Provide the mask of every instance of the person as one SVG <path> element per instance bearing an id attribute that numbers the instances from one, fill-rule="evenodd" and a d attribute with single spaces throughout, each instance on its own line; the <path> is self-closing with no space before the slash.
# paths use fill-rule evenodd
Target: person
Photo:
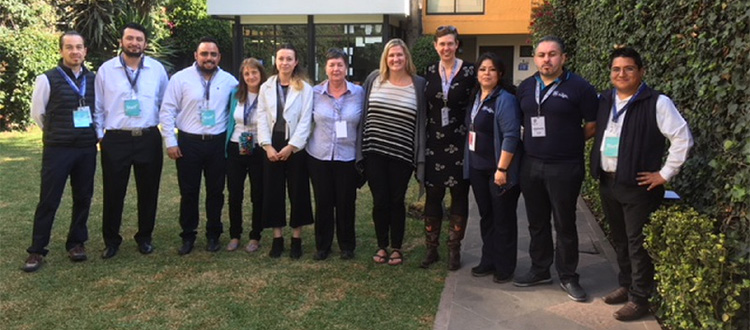
<path id="1" fill-rule="evenodd" d="M 231 91 L 238 85 L 238 81 L 230 74 L 219 67 L 221 56 L 217 40 L 209 37 L 202 37 L 194 54 L 195 61 L 193 65 L 174 74 L 168 84 L 160 111 L 160 120 L 163 135 L 169 158 L 175 160 L 180 194 L 180 207 L 179 218 L 181 229 L 182 246 L 178 250 L 178 255 L 187 255 L 193 250 L 199 219 L 199 202 L 201 175 L 205 176 L 206 204 L 206 251 L 215 252 L 220 249 L 219 238 L 223 231 L 221 216 L 224 199 L 223 193 L 225 180 L 226 160 L 224 154 L 224 146 L 228 115 L 227 110 Z M 175 127 L 179 131 L 175 135 Z"/>
<path id="2" fill-rule="evenodd" d="M 264 150 L 257 144 L 258 96 L 260 85 L 266 81 L 267 77 L 262 64 L 256 58 L 248 58 L 242 61 L 239 72 L 242 77 L 238 88 L 232 91 L 228 110 L 231 114 L 228 118 L 226 142 L 227 169 L 226 173 L 230 224 L 230 241 L 226 247 L 227 251 L 235 251 L 239 246 L 242 233 L 244 189 L 245 177 L 249 178 L 252 206 L 252 226 L 249 235 L 249 242 L 245 250 L 252 253 L 260 248 L 261 233 L 263 228 L 262 208 L 263 200 L 263 160 L 266 156 Z"/>
<path id="3" fill-rule="evenodd" d="M 360 128 L 358 133 L 356 162 L 359 170 L 364 172 L 373 197 L 373 206 L 372 215 L 377 239 L 378 249 L 372 258 L 375 263 L 394 265 L 400 265 L 403 261 L 402 246 L 405 228 L 405 195 L 411 174 L 416 171 L 416 178 L 422 184 L 424 177 L 426 116 L 424 94 L 425 80 L 417 75 L 409 50 L 404 41 L 400 39 L 391 39 L 385 45 L 380 61 L 380 68 L 369 75 L 364 84 L 365 96 Z M 392 251 L 388 252 L 389 245 Z"/>
<path id="4" fill-rule="evenodd" d="M 163 162 L 162 138 L 157 126 L 159 122 L 158 112 L 168 81 L 166 70 L 159 62 L 144 54 L 148 44 L 148 33 L 142 25 L 135 23 L 128 23 L 122 30 L 120 45 L 122 50 L 121 54 L 105 62 L 98 70 L 95 83 L 96 103 L 94 117 L 100 142 L 103 189 L 102 233 L 105 245 L 101 258 L 108 259 L 115 256 L 122 241 L 120 234 L 122 215 L 131 167 L 134 171 L 138 200 L 138 231 L 134 237 L 140 253 L 149 254 L 153 252 L 152 239 L 156 216 L 160 180 Z"/>
<path id="5" fill-rule="evenodd" d="M 457 28 L 451 26 L 439 26 L 435 32 L 434 47 L 440 57 L 440 61 L 428 67 L 425 76 L 426 83 L 425 94 L 427 117 L 425 161 L 425 179 L 426 197 L 424 209 L 425 241 L 427 252 L 420 266 L 425 269 L 439 260 L 438 248 L 443 214 L 443 201 L 446 189 L 450 190 L 449 236 L 447 242 L 449 251 L 448 270 L 457 270 L 461 267 L 460 256 L 461 240 L 463 239 L 468 215 L 468 204 L 469 182 L 463 176 L 463 158 L 466 135 L 465 117 L 470 94 L 476 83 L 475 66 L 455 57 L 459 44 Z"/>
<path id="6" fill-rule="evenodd" d="M 36 78 L 31 105 L 31 116 L 43 132 L 43 142 L 40 197 L 35 211 L 31 246 L 27 250 L 28 256 L 22 269 L 27 272 L 37 271 L 42 265 L 44 256 L 49 252 L 46 248 L 49 243 L 55 215 L 60 203 L 68 177 L 70 177 L 73 203 L 70 226 L 65 246 L 71 260 L 75 262 L 84 261 L 87 257 L 84 245 L 88 238 L 87 222 L 94 188 L 94 179 L 98 141 L 90 107 L 95 104 L 94 81 L 96 76 L 84 66 L 87 50 L 83 38 L 78 32 L 70 31 L 61 35 L 59 42 L 61 59 L 55 68 L 47 71 Z"/>
<path id="7" fill-rule="evenodd" d="M 478 69 L 477 79 L 479 87 L 476 92 L 471 110 L 467 118 L 469 129 L 464 165 L 465 173 L 469 178 L 480 215 L 480 231 L 482 239 L 482 252 L 479 265 L 472 268 L 472 275 L 479 277 L 493 274 L 493 282 L 504 283 L 511 280 L 515 271 L 517 251 L 517 217 L 516 212 L 520 191 L 518 183 L 522 146 L 520 141 L 521 111 L 517 100 L 502 83 L 505 68 L 499 56 L 493 53 L 484 53 L 477 59 Z"/>
<path id="8" fill-rule="evenodd" d="M 275 59 L 276 75 L 270 77 L 260 88 L 258 108 L 259 114 L 257 126 L 258 132 L 258 143 L 265 149 L 263 192 L 263 209 L 266 228 L 273 228 L 273 239 L 269 257 L 279 258 L 284 251 L 283 228 L 286 224 L 286 191 L 287 187 L 291 209 L 289 225 L 293 230 L 290 247 L 290 258 L 299 259 L 302 255 L 301 227 L 313 223 L 307 161 L 305 149 L 311 128 L 313 91 L 311 86 L 306 82 L 299 64 L 297 50 L 290 44 L 283 44 L 276 50 Z"/>
<path id="9" fill-rule="evenodd" d="M 524 153 L 520 178 L 520 182 L 529 222 L 531 267 L 528 272 L 515 278 L 513 283 L 520 288 L 552 282 L 549 269 L 554 261 L 562 289 L 575 301 L 586 301 L 586 293 L 579 283 L 579 276 L 576 272 L 578 261 L 578 238 L 576 224 L 576 205 L 584 175 L 584 141 L 594 135 L 597 101 L 596 89 L 581 77 L 563 68 L 567 58 L 563 41 L 556 37 L 547 36 L 541 39 L 535 47 L 534 61 L 538 69 L 537 73 L 523 81 L 518 87 L 517 96 L 523 113 L 524 139 Z M 553 244 L 550 217 L 552 214 L 556 233 L 556 248 Z"/>
<path id="10" fill-rule="evenodd" d="M 326 260 L 330 253 L 335 229 L 342 260 L 353 259 L 356 245 L 355 230 L 355 206 L 359 177 L 354 164 L 357 133 L 361 116 L 364 93 L 361 87 L 346 80 L 349 55 L 340 49 L 332 48 L 327 51 L 325 70 L 328 79 L 313 88 L 313 129 L 307 146 L 309 171 L 315 197 L 315 235 L 317 251 L 313 258 L 317 260 Z"/>
<path id="11" fill-rule="evenodd" d="M 664 184 L 675 176 L 686 159 L 693 142 L 688 125 L 676 108 L 670 98 L 650 88 L 643 80 L 645 70 L 640 54 L 633 48 L 626 47 L 613 50 L 610 56 L 610 79 L 614 88 L 601 93 L 598 110 L 596 135 L 591 153 L 590 171 L 593 177 L 599 180 L 599 188 L 602 208 L 611 230 L 611 235 L 617 256 L 619 271 L 618 278 L 619 288 L 602 298 L 606 304 L 627 303 L 614 313 L 614 318 L 623 321 L 639 319 L 648 313 L 648 302 L 654 288 L 654 267 L 648 253 L 643 245 L 644 240 L 643 227 L 649 222 L 650 214 L 657 209 L 664 195 Z M 662 162 L 666 145 L 666 139 L 670 140 L 666 161 Z"/>

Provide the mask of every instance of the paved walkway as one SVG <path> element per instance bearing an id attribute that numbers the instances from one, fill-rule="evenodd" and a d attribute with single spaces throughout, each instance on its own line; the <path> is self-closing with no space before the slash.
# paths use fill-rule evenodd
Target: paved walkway
<path id="1" fill-rule="evenodd" d="M 588 301 L 582 303 L 571 301 L 560 288 L 559 281 L 553 265 L 551 270 L 554 283 L 526 288 L 517 288 L 511 283 L 497 284 L 492 281 L 492 276 L 478 278 L 471 276 L 470 269 L 478 264 L 481 253 L 481 241 L 476 206 L 472 198 L 468 228 L 462 249 L 463 268 L 450 273 L 446 280 L 434 326 L 436 330 L 455 329 L 465 330 L 476 329 L 501 329 L 515 330 L 538 329 L 571 330 L 606 329 L 619 330 L 642 329 L 662 329 L 652 316 L 636 322 L 619 322 L 611 316 L 620 306 L 605 305 L 600 297 L 617 287 L 615 252 L 581 198 L 577 206 L 580 259 L 578 269 L 581 284 L 589 295 Z M 519 234 L 517 274 L 523 274 L 529 269 L 530 263 L 528 252 L 529 239 L 526 212 L 521 198 L 518 210 L 518 224 Z"/>

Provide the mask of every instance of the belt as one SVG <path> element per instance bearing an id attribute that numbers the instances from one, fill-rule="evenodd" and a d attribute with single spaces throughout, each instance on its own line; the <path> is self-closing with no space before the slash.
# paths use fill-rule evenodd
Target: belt
<path id="1" fill-rule="evenodd" d="M 616 173 L 614 172 L 606 172 L 602 171 L 601 174 L 602 177 L 607 179 L 614 180 L 615 178 Z"/>
<path id="2" fill-rule="evenodd" d="M 129 135 L 135 137 L 141 136 L 145 133 L 147 133 L 152 131 L 156 131 L 159 129 L 155 126 L 151 126 L 151 127 L 140 128 L 124 129 L 107 129 L 106 132 L 108 135 L 109 133 L 116 134 Z"/>
<path id="3" fill-rule="evenodd" d="M 219 139 L 224 140 L 225 138 L 225 133 L 215 134 L 216 135 L 210 134 L 196 134 L 188 133 L 183 131 L 179 131 L 179 136 L 188 139 L 193 140 L 204 141 L 208 141 L 216 139 Z"/>

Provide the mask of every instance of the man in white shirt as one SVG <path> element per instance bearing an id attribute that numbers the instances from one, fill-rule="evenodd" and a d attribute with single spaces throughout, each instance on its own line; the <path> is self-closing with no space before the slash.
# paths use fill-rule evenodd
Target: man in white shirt
<path id="1" fill-rule="evenodd" d="M 103 205 L 102 230 L 105 248 L 100 257 L 107 259 L 115 256 L 123 239 L 119 233 L 122 220 L 123 207 L 129 179 L 131 167 L 134 171 L 138 197 L 138 231 L 134 237 L 141 254 L 149 254 L 154 250 L 151 241 L 155 222 L 161 173 L 163 162 L 163 151 L 161 145 L 161 136 L 157 127 L 159 121 L 158 112 L 168 81 L 166 70 L 159 62 L 143 54 L 147 46 L 148 36 L 145 27 L 136 23 L 129 23 L 123 29 L 120 44 L 122 53 L 106 62 L 99 68 L 95 85 L 96 101 L 94 119 L 97 124 L 97 134 L 100 139 L 101 159 L 103 178 Z"/>
<path id="2" fill-rule="evenodd" d="M 643 246 L 643 227 L 649 220 L 650 214 L 657 209 L 664 195 L 664 184 L 676 175 L 684 162 L 693 143 L 693 139 L 687 124 L 670 99 L 647 86 L 642 80 L 645 71 L 640 55 L 633 48 L 620 48 L 613 51 L 610 57 L 610 78 L 614 88 L 601 94 L 597 118 L 595 141 L 592 149 L 590 169 L 593 176 L 600 180 L 600 196 L 605 217 L 609 223 L 620 270 L 618 276 L 619 288 L 602 298 L 606 304 L 627 303 L 612 315 L 621 322 L 639 319 L 648 313 L 648 301 L 654 288 L 654 268 L 648 253 Z M 666 161 L 662 161 L 667 144 L 665 140 L 670 140 Z"/>
<path id="3" fill-rule="evenodd" d="M 239 83 L 236 79 L 218 66 L 221 58 L 218 43 L 215 39 L 204 37 L 200 41 L 194 56 L 195 63 L 173 75 L 169 82 L 160 111 L 160 121 L 168 156 L 176 162 L 181 199 L 180 204 L 180 224 L 182 228 L 181 236 L 183 243 L 178 252 L 181 256 L 192 252 L 197 233 L 196 229 L 199 221 L 199 199 L 201 175 L 205 176 L 207 221 L 206 225 L 207 251 L 215 252 L 220 249 L 219 238 L 222 232 L 221 214 L 224 201 L 225 167 L 224 145 L 228 115 L 228 105 L 230 93 Z M 175 128 L 179 131 L 175 135 Z"/>

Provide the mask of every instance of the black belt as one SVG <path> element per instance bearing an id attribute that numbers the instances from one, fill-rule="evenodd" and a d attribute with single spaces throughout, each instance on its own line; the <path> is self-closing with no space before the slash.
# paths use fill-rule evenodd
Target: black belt
<path id="1" fill-rule="evenodd" d="M 186 139 L 202 141 L 208 141 L 216 139 L 219 139 L 224 140 L 225 138 L 225 133 L 215 134 L 217 135 L 209 134 L 196 134 L 188 133 L 183 131 L 179 131 L 179 136 L 186 138 Z"/>
<path id="2" fill-rule="evenodd" d="M 134 137 L 141 136 L 145 133 L 147 133 L 153 131 L 158 131 L 158 129 L 155 125 L 150 127 L 141 128 L 123 129 L 108 129 L 106 130 L 106 134 L 113 133 L 111 134 L 125 135 L 129 135 Z"/>

